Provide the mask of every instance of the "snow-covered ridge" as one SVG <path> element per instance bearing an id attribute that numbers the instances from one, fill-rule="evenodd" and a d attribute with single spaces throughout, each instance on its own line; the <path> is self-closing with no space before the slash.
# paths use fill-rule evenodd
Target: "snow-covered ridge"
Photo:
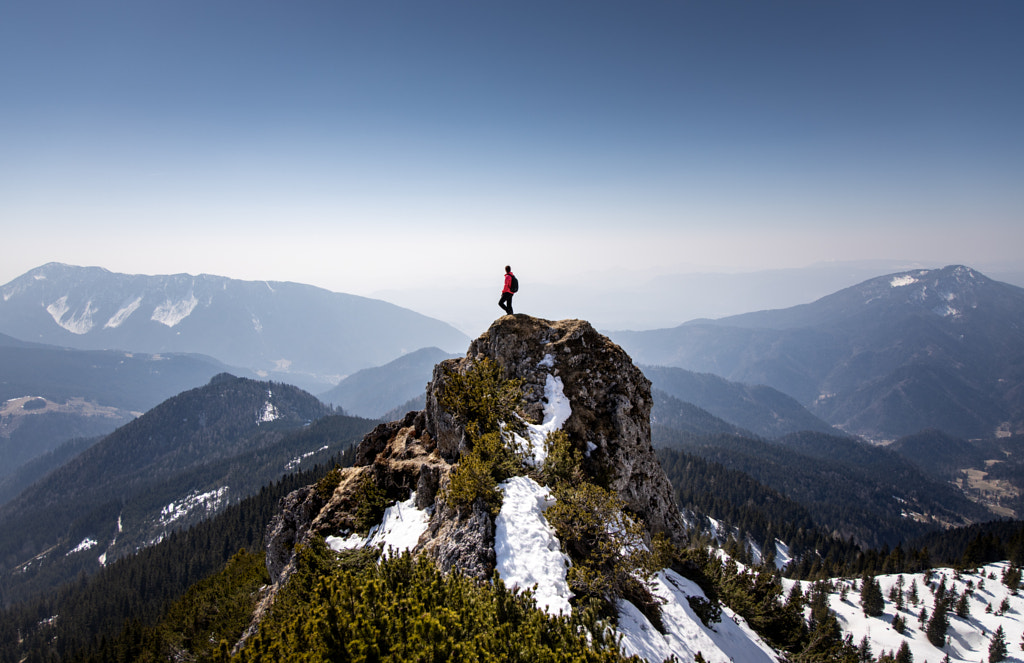
<path id="1" fill-rule="evenodd" d="M 661 602 L 662 620 L 666 633 L 659 632 L 643 614 L 629 601 L 619 601 L 619 630 L 622 635 L 621 647 L 626 655 L 637 655 L 651 662 L 662 662 L 674 655 L 680 661 L 693 660 L 698 652 L 708 663 L 729 663 L 733 661 L 747 663 L 775 663 L 777 657 L 774 651 L 738 617 L 724 607 L 720 621 L 710 626 L 704 625 L 689 604 L 689 597 L 706 598 L 702 590 L 693 582 L 668 569 L 663 569 L 654 578 L 652 592 Z"/>

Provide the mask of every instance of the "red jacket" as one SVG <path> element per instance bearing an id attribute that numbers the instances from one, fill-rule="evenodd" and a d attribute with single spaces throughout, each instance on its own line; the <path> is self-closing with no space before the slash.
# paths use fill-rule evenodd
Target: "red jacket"
<path id="1" fill-rule="evenodd" d="M 512 294 L 511 285 L 513 275 L 512 271 L 505 274 L 504 286 L 502 292 L 504 293 L 508 293 Z"/>

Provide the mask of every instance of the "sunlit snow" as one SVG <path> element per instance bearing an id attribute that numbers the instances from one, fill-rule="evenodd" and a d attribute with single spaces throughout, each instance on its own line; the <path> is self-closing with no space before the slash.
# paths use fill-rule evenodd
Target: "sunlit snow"
<path id="1" fill-rule="evenodd" d="M 173 502 L 162 508 L 159 520 L 160 525 L 165 527 L 195 511 L 202 509 L 207 515 L 220 508 L 229 489 L 225 486 L 215 490 L 201 493 L 193 492 L 181 500 Z"/>
<path id="2" fill-rule="evenodd" d="M 141 305 L 142 297 L 137 297 L 136 299 L 118 311 L 108 320 L 104 326 L 104 328 L 116 328 L 122 325 Z"/>
<path id="3" fill-rule="evenodd" d="M 80 552 L 86 551 L 98 545 L 98 541 L 94 539 L 87 537 L 80 543 L 74 548 L 68 551 L 65 556 L 68 556 Z"/>
<path id="4" fill-rule="evenodd" d="M 905 640 L 915 661 L 938 663 L 948 654 L 951 663 L 975 663 L 988 660 L 988 648 L 993 634 L 1000 625 L 1005 632 L 1009 663 L 1023 661 L 1020 644 L 1024 617 L 1024 597 L 1004 585 L 1001 579 L 1008 563 L 1000 562 L 982 567 L 979 573 L 958 572 L 949 568 L 934 569 L 928 582 L 925 574 L 903 574 L 903 608 L 899 610 L 889 594 L 898 584 L 901 576 L 894 574 L 876 576 L 885 599 L 884 614 L 878 617 L 864 616 L 859 597 L 860 579 L 837 579 L 831 581 L 829 604 L 844 632 L 852 635 L 854 644 L 858 644 L 866 636 L 874 657 L 878 658 L 883 652 L 895 652 Z M 947 589 L 959 596 L 967 592 L 968 616 L 959 618 L 952 608 L 948 614 L 947 644 L 941 650 L 929 642 L 919 616 L 922 609 L 930 616 L 935 608 L 934 591 L 943 580 Z M 906 624 L 902 634 L 896 632 L 891 625 L 898 612 Z M 795 581 L 784 580 L 784 590 L 787 595 Z M 810 589 L 811 582 L 800 582 L 805 596 Z M 912 585 L 916 589 L 917 603 L 910 602 Z M 1000 609 L 1005 600 L 1007 608 L 1004 612 Z"/>
<path id="5" fill-rule="evenodd" d="M 180 300 L 174 303 L 169 299 L 154 309 L 151 320 L 155 321 L 170 327 L 174 327 L 191 314 L 199 302 L 194 295 L 190 295 L 189 299 Z"/>
<path id="6" fill-rule="evenodd" d="M 528 477 L 516 476 L 499 485 L 504 495 L 500 512 L 495 521 L 495 540 L 496 568 L 505 584 L 510 588 L 527 589 L 536 586 L 535 600 L 538 606 L 550 614 L 568 614 L 572 611 L 568 600 L 571 596 L 566 577 L 569 560 L 562 550 L 553 528 L 545 520 L 544 511 L 555 502 L 549 490 Z"/>
<path id="7" fill-rule="evenodd" d="M 429 511 L 418 509 L 415 504 L 416 495 L 414 491 L 407 500 L 393 505 L 387 508 L 380 524 L 371 529 L 369 535 L 365 538 L 355 534 L 346 537 L 328 536 L 325 541 L 332 550 L 339 551 L 364 547 L 381 547 L 386 555 L 397 554 L 415 548 L 421 535 L 426 531 L 429 521 Z"/>
<path id="8" fill-rule="evenodd" d="M 276 407 L 272 403 L 270 399 L 272 398 L 272 391 L 268 390 L 267 395 L 267 399 L 260 414 L 257 419 L 257 423 L 266 423 L 274 421 L 280 418 L 280 414 Z"/>
<path id="9" fill-rule="evenodd" d="M 913 276 L 907 275 L 894 276 L 890 281 L 890 286 L 895 288 L 896 287 L 900 287 L 910 285 L 918 281 Z"/>
<path id="10" fill-rule="evenodd" d="M 654 576 L 652 592 L 661 602 L 662 620 L 666 633 L 659 632 L 643 614 L 630 602 L 620 600 L 618 632 L 622 634 L 621 648 L 628 655 L 636 654 L 652 662 L 659 662 L 674 655 L 679 661 L 693 660 L 698 651 L 708 663 L 774 663 L 776 657 L 772 649 L 739 619 L 723 608 L 720 621 L 707 628 L 689 606 L 688 597 L 705 597 L 703 591 L 694 583 L 669 569 L 665 569 Z"/>
<path id="11" fill-rule="evenodd" d="M 289 461 L 285 466 L 286 471 L 291 471 L 300 465 L 302 461 L 307 459 L 321 452 L 329 449 L 329 445 L 325 445 L 314 451 L 307 452 Z"/>
<path id="12" fill-rule="evenodd" d="M 532 455 L 534 463 L 538 465 L 542 463 L 546 456 L 544 442 L 548 433 L 559 430 L 571 414 L 570 402 L 564 393 L 562 380 L 548 373 L 545 384 L 545 396 L 546 402 L 544 406 L 543 420 L 541 424 L 526 424 L 527 439 L 516 435 L 516 441 Z"/>
<path id="13" fill-rule="evenodd" d="M 92 315 L 99 310 L 92 308 L 92 300 L 87 302 L 83 311 L 76 315 L 67 316 L 67 313 L 71 310 L 67 303 L 67 294 L 47 307 L 47 311 L 58 325 L 70 332 L 79 335 L 87 334 L 94 326 Z"/>

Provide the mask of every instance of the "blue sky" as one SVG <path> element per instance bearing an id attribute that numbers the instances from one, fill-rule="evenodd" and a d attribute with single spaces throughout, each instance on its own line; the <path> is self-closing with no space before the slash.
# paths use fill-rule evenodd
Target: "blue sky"
<path id="1" fill-rule="evenodd" d="M 497 282 L 507 262 L 534 281 L 599 287 L 615 275 L 793 267 L 834 260 L 898 259 L 932 265 L 1021 266 L 1024 235 L 1024 6 L 1021 2 L 867 1 L 438 2 L 246 1 L 41 2 L 0 1 L 0 284 L 51 260 L 134 273 L 211 273 L 247 279 L 294 280 L 359 295 L 408 286 Z"/>

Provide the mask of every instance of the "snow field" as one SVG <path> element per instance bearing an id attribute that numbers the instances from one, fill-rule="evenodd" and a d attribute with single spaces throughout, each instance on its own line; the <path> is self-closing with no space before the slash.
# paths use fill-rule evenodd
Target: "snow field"
<path id="1" fill-rule="evenodd" d="M 703 591 L 694 583 L 669 569 L 664 569 L 655 575 L 651 590 L 661 600 L 662 619 L 666 632 L 662 635 L 633 604 L 627 601 L 619 601 L 619 621 L 618 632 L 622 634 L 621 647 L 626 655 L 637 655 L 651 662 L 660 662 L 674 655 L 681 661 L 693 660 L 698 651 L 710 663 L 774 663 L 777 658 L 773 650 L 740 619 L 723 607 L 721 620 L 710 628 L 704 625 L 692 610 L 687 599 L 691 596 L 705 598 Z"/>
<path id="2" fill-rule="evenodd" d="M 926 585 L 924 573 L 903 574 L 904 595 L 909 594 L 911 583 L 915 583 L 919 602 L 914 606 L 904 597 L 904 608 L 898 612 L 907 624 L 902 635 L 891 627 L 898 610 L 888 594 L 898 582 L 898 574 L 877 576 L 885 602 L 884 614 L 879 617 L 865 617 L 860 604 L 860 581 L 849 579 L 832 580 L 835 590 L 829 593 L 829 607 L 836 615 L 844 633 L 852 634 L 854 644 L 859 644 L 866 635 L 875 659 L 884 652 L 897 651 L 903 641 L 907 641 L 915 663 L 940 663 L 948 653 L 951 663 L 987 663 L 989 645 L 993 634 L 999 626 L 1003 627 L 1008 653 L 1006 662 L 1024 662 L 1021 645 L 1024 628 L 1024 596 L 1013 592 L 1002 583 L 1002 576 L 1008 565 L 1005 561 L 981 567 L 978 573 L 962 573 L 957 578 L 954 569 L 942 568 L 932 570 L 930 586 Z M 930 618 L 934 608 L 933 588 L 944 578 L 947 590 L 962 595 L 971 583 L 973 587 L 968 599 L 969 615 L 965 618 L 959 618 L 951 607 L 948 615 L 947 645 L 940 649 L 928 642 L 924 626 L 919 623 L 919 613 L 923 607 Z M 800 580 L 801 589 L 807 596 L 812 583 Z M 1004 614 L 997 614 L 1005 599 L 1010 608 Z M 795 581 L 783 580 L 787 595 Z M 847 592 L 845 601 L 840 594 L 844 584 Z"/>

